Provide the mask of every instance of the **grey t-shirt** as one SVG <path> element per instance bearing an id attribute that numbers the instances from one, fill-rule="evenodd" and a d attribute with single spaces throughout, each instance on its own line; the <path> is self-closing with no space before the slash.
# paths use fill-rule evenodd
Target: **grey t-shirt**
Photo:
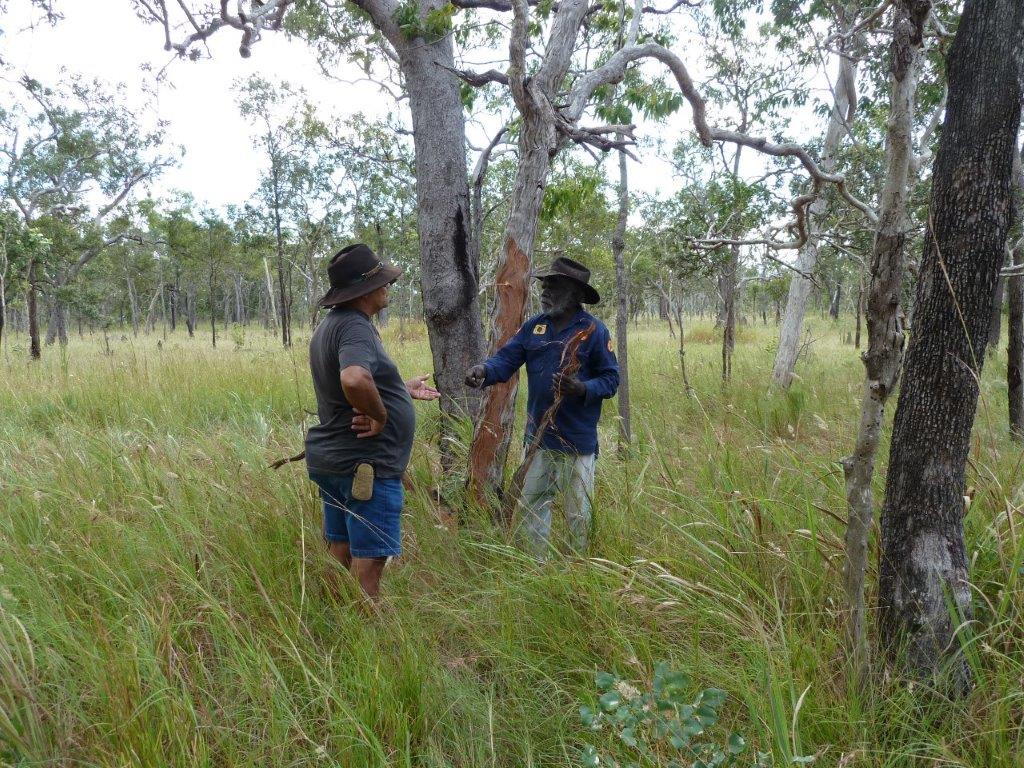
<path id="1" fill-rule="evenodd" d="M 310 364 L 318 408 L 320 424 L 310 428 L 305 441 L 307 466 L 310 471 L 341 475 L 353 475 L 357 463 L 368 462 L 374 466 L 376 476 L 382 478 L 400 477 L 408 465 L 415 431 L 415 410 L 410 396 L 396 366 L 386 353 L 377 332 L 366 315 L 356 310 L 343 308 L 330 311 L 316 327 L 310 343 Z M 351 428 L 354 410 L 345 397 L 340 382 L 340 371 L 352 365 L 363 367 L 371 373 L 389 417 L 380 435 L 369 438 L 358 438 Z"/>

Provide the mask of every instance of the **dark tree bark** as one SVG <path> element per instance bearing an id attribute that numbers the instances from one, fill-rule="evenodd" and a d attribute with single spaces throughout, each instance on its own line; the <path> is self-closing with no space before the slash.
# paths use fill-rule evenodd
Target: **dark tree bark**
<path id="1" fill-rule="evenodd" d="M 1012 219 L 1012 167 L 1021 108 L 1024 67 L 1024 4 L 1018 0 L 968 0 L 947 60 L 949 101 L 933 172 L 933 189 L 915 305 L 914 322 L 894 424 L 881 528 L 879 603 L 879 643 L 888 656 L 919 678 L 934 678 L 942 672 L 950 694 L 964 694 L 971 686 L 970 671 L 960 650 L 955 629 L 972 614 L 963 528 L 965 469 L 994 292 Z"/>
<path id="2" fill-rule="evenodd" d="M 868 682 L 870 669 L 864 589 L 868 558 L 868 542 L 874 519 L 874 499 L 872 485 L 876 457 L 881 438 L 885 406 L 899 379 L 905 335 L 901 322 L 900 302 L 904 272 L 907 223 L 906 214 L 913 149 L 911 136 L 925 23 L 931 9 L 930 0 L 897 0 L 893 8 L 893 36 L 890 55 L 890 110 L 886 133 L 886 174 L 879 198 L 878 220 L 871 254 L 867 312 L 868 348 L 862 357 L 866 372 L 857 438 L 853 454 L 843 461 L 848 511 L 848 522 L 845 537 L 844 587 L 847 595 L 847 642 L 854 679 L 862 687 Z M 860 310 L 864 295 L 862 276 L 858 298 L 858 345 L 860 332 Z"/>
<path id="3" fill-rule="evenodd" d="M 415 136 L 417 212 L 423 306 L 432 355 L 435 382 L 442 395 L 442 458 L 448 467 L 452 458 L 447 437 L 453 435 L 454 419 L 477 416 L 482 393 L 464 386 L 465 371 L 481 359 L 485 349 L 478 294 L 478 253 L 472 237 L 466 159 L 464 119 L 459 80 L 449 71 L 454 62 L 451 38 L 447 36 L 429 45 L 422 40 L 408 41 L 399 49 L 407 86 Z"/>
<path id="4" fill-rule="evenodd" d="M 1008 296 L 1008 353 L 1007 374 L 1009 413 L 1009 425 L 1011 437 L 1018 441 L 1024 440 L 1024 378 L 1024 275 L 1016 274 L 1006 279 Z M 1015 158 L 1014 172 L 1016 193 L 1016 207 L 1019 240 L 1012 251 L 1011 266 L 1024 271 L 1024 204 L 1024 144 Z"/>
<path id="5" fill-rule="evenodd" d="M 842 292 L 842 286 L 841 282 L 837 282 L 835 289 L 832 296 L 829 312 L 830 317 L 834 320 L 837 320 L 839 316 L 840 307 Z"/>
<path id="6" fill-rule="evenodd" d="M 1002 311 L 1005 295 L 1005 279 L 999 275 L 993 297 L 992 306 L 990 317 L 988 343 L 988 352 L 993 355 L 998 348 L 1000 340 L 1001 330 Z"/>
<path id="7" fill-rule="evenodd" d="M 1024 440 L 1024 276 L 1019 274 L 1007 278 L 1008 306 L 1008 349 L 1007 375 L 1009 416 L 1009 426 L 1011 437 L 1018 441 Z M 1013 266 L 1024 268 L 1024 242 L 1016 247 L 1013 253 Z"/>
<path id="8" fill-rule="evenodd" d="M 281 210 L 282 204 L 280 197 L 280 176 L 276 158 L 272 158 L 271 166 L 272 172 L 273 196 L 273 213 L 275 233 L 280 320 L 283 346 L 290 347 L 291 342 L 289 300 L 286 289 L 284 244 L 283 239 Z M 192 334 L 192 329 L 190 325 L 190 337 Z"/>
<path id="9" fill-rule="evenodd" d="M 32 359 L 41 359 L 41 349 L 38 316 L 38 291 L 36 281 L 36 259 L 30 258 L 28 262 L 27 273 L 27 280 L 28 284 L 26 301 L 27 305 L 27 313 L 28 331 L 30 339 L 30 355 Z"/>
<path id="10" fill-rule="evenodd" d="M 615 266 L 617 303 L 616 322 L 617 354 L 620 371 L 620 380 L 617 395 L 619 422 L 619 436 L 620 450 L 632 442 L 628 356 L 628 322 L 630 308 L 628 278 L 626 272 L 624 255 L 625 247 L 625 234 L 629 211 L 628 174 L 627 158 L 624 152 L 619 152 L 619 182 L 618 197 L 619 207 L 616 225 L 612 240 L 612 249 Z"/>
<path id="11" fill-rule="evenodd" d="M 215 285 L 214 276 L 214 272 L 211 265 L 209 284 L 209 305 L 211 324 L 211 335 L 212 347 L 216 349 L 217 340 L 216 319 Z"/>

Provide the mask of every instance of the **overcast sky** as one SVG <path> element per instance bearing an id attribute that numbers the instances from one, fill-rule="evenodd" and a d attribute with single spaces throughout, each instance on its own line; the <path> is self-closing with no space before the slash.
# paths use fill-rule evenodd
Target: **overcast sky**
<path id="1" fill-rule="evenodd" d="M 8 12 L 0 15 L 0 49 L 13 77 L 27 74 L 47 84 L 55 83 L 65 69 L 112 83 L 123 82 L 140 102 L 144 85 L 155 86 L 158 115 L 169 122 L 168 141 L 186 149 L 179 167 L 168 170 L 151 191 L 159 196 L 175 189 L 190 191 L 199 202 L 216 207 L 245 202 L 255 189 L 263 159 L 249 140 L 250 128 L 238 112 L 231 84 L 254 73 L 303 86 L 324 113 L 343 116 L 362 111 L 371 119 L 396 110 L 395 102 L 371 83 L 344 83 L 325 79 L 311 50 L 303 42 L 266 32 L 248 60 L 238 56 L 238 31 L 222 29 L 208 41 L 212 57 L 193 62 L 173 59 L 163 48 L 163 30 L 157 25 L 147 25 L 136 17 L 128 0 L 62 0 L 58 5 L 65 18 L 53 27 L 42 23 L 32 26 L 29 0 L 9 0 Z M 672 169 L 652 151 L 642 152 L 642 165 L 632 164 L 631 186 L 642 191 L 667 193 L 673 186 Z M 664 125 L 641 124 L 638 136 L 663 136 L 669 146 L 690 129 L 688 108 L 683 110 Z M 486 132 L 495 129 L 486 123 L 467 126 L 470 143 L 479 147 L 486 144 Z M 337 76 L 358 80 L 358 71 L 339 67 Z M 689 65 L 699 75 L 702 62 L 690 58 Z M 165 78 L 157 85 L 154 74 L 166 67 Z M 803 134 L 807 130 L 800 119 L 793 128 Z M 690 51 L 701 49 L 684 45 Z"/>

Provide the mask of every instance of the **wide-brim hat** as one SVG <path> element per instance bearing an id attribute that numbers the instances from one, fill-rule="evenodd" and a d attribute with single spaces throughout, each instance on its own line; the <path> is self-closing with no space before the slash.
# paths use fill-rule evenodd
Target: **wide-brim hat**
<path id="1" fill-rule="evenodd" d="M 600 294 L 590 283 L 591 271 L 586 267 L 577 261 L 564 257 L 557 257 L 547 269 L 534 274 L 535 279 L 541 280 L 545 278 L 558 277 L 568 278 L 583 287 L 584 291 L 582 303 L 595 304 L 600 302 Z"/>
<path id="2" fill-rule="evenodd" d="M 331 288 L 319 301 L 321 307 L 333 307 L 356 299 L 396 280 L 403 274 L 403 270 L 386 263 L 377 256 L 368 245 L 360 243 L 347 246 L 336 253 L 330 262 L 327 270 Z"/>

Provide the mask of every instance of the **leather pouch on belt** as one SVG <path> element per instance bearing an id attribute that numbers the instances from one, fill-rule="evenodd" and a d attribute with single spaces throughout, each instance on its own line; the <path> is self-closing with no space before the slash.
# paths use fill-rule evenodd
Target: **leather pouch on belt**
<path id="1" fill-rule="evenodd" d="M 372 465 L 368 463 L 362 463 L 357 465 L 353 479 L 352 488 L 352 495 L 356 500 L 367 501 L 373 497 L 374 469 Z"/>

